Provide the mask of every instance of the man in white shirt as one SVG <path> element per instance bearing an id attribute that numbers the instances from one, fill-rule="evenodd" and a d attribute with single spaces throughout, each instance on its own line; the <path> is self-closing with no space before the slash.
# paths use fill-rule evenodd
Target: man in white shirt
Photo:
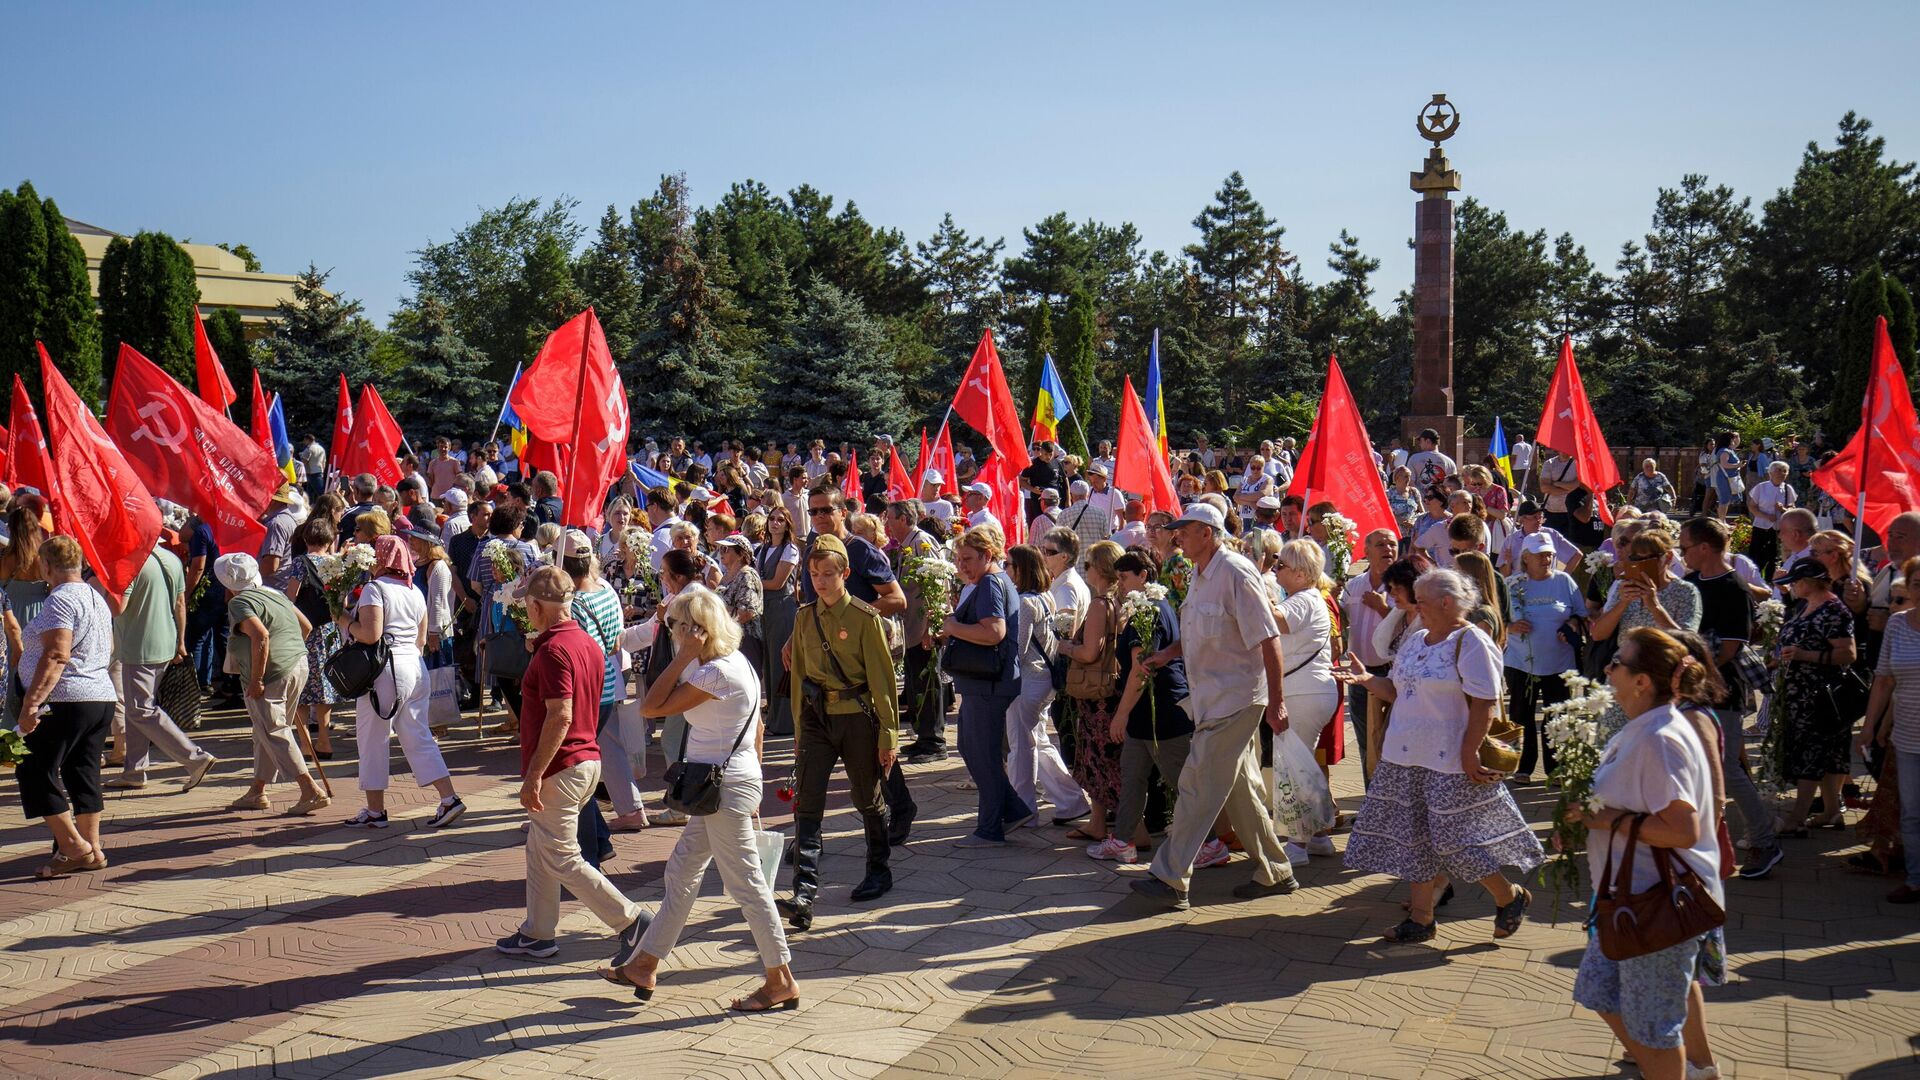
<path id="1" fill-rule="evenodd" d="M 1116 465 L 1112 442 L 1103 440 L 1098 443 L 1096 455 L 1088 465 L 1098 465 L 1105 470 L 1107 475 L 1111 476 Z"/>
<path id="2" fill-rule="evenodd" d="M 1541 467 L 1540 486 L 1545 498 L 1545 523 L 1557 529 L 1567 530 L 1573 521 L 1567 498 L 1584 486 L 1579 476 L 1577 462 L 1570 454 L 1545 460 Z"/>
<path id="3" fill-rule="evenodd" d="M 975 482 L 962 489 L 963 504 L 967 514 L 968 528 L 989 524 L 999 527 L 1004 537 L 1006 528 L 988 508 L 993 493 L 990 486 L 981 482 Z"/>
<path id="4" fill-rule="evenodd" d="M 1778 534 L 1782 552 L 1778 570 L 1773 574 L 1773 581 L 1778 582 L 1801 561 L 1810 556 L 1810 546 L 1814 533 L 1818 531 L 1817 522 L 1812 512 L 1805 508 L 1793 508 L 1784 512 L 1778 520 Z M 1784 596 L 1786 590 L 1776 588 L 1776 595 Z"/>
<path id="5" fill-rule="evenodd" d="M 927 515 L 936 519 L 944 526 L 951 527 L 954 506 L 940 495 L 940 490 L 946 479 L 940 470 L 928 468 L 923 476 L 920 500 Z"/>
<path id="6" fill-rule="evenodd" d="M 1217 456 L 1214 450 L 1210 447 L 1208 437 L 1203 433 L 1198 435 L 1196 451 L 1204 467 L 1210 470 L 1216 467 Z"/>
<path id="7" fill-rule="evenodd" d="M 1517 481 L 1519 491 L 1526 492 L 1533 463 L 1534 447 L 1526 441 L 1524 433 L 1516 432 L 1514 439 L 1509 445 L 1509 453 L 1512 472 Z"/>
<path id="8" fill-rule="evenodd" d="M 1148 545 L 1149 535 L 1146 523 L 1147 511 L 1143 500 L 1137 496 L 1128 496 L 1124 508 L 1125 524 L 1116 531 L 1112 539 L 1124 549 Z"/>
<path id="9" fill-rule="evenodd" d="M 440 533 L 442 546 L 448 545 L 453 537 L 469 529 L 470 523 L 468 511 L 469 497 L 466 491 L 457 485 L 442 492 L 438 498 L 445 510 L 447 519 L 441 527 Z"/>
<path id="10" fill-rule="evenodd" d="M 1448 476 L 1455 475 L 1458 471 L 1457 465 L 1450 457 L 1439 450 L 1439 435 L 1435 429 L 1429 428 L 1421 431 L 1416 437 L 1416 450 L 1405 462 L 1413 475 L 1414 483 L 1423 489 L 1437 485 Z"/>
<path id="11" fill-rule="evenodd" d="M 1778 556 L 1780 539 L 1778 531 L 1779 517 L 1797 504 L 1797 493 L 1787 481 L 1790 466 L 1784 461 L 1774 461 L 1768 467 L 1766 479 L 1753 485 L 1747 493 L 1747 505 L 1752 517 L 1752 530 L 1749 550 L 1755 562 L 1765 570 L 1770 570 Z"/>
<path id="12" fill-rule="evenodd" d="M 671 545 L 671 527 L 681 522 L 670 496 L 658 489 L 650 489 L 646 496 L 645 511 L 652 534 L 650 548 L 651 562 L 656 573 L 661 569 L 664 555 Z"/>
<path id="13" fill-rule="evenodd" d="M 1180 776 L 1173 821 L 1155 853 L 1150 874 L 1133 884 L 1134 890 L 1179 910 L 1188 908 L 1188 889 L 1195 859 L 1223 808 L 1254 869 L 1254 879 L 1232 889 L 1235 898 L 1247 900 L 1293 892 L 1298 886 L 1263 797 L 1259 764 L 1250 748 L 1262 719 L 1277 733 L 1287 729 L 1287 709 L 1278 691 L 1284 676 L 1277 623 L 1262 578 L 1247 559 L 1223 547 L 1224 516 L 1211 504 L 1196 502 L 1171 527 L 1194 567 L 1187 597 L 1181 608 L 1181 639 L 1147 659 L 1148 668 L 1163 666 L 1178 656 L 1184 660 L 1190 692 L 1184 707 L 1195 723 L 1186 765 Z"/>

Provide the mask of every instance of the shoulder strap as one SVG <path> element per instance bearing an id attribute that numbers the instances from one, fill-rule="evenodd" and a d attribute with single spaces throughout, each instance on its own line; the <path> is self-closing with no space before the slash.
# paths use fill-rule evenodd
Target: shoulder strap
<path id="1" fill-rule="evenodd" d="M 819 616 L 817 602 L 813 609 L 813 619 L 823 652 L 838 679 L 844 684 L 843 689 L 848 690 L 857 689 L 856 684 L 846 674 L 842 665 L 833 651 Z"/>

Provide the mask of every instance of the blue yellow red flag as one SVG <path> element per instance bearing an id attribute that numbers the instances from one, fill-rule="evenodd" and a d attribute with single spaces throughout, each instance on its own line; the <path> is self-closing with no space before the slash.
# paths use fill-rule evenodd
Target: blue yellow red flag
<path id="1" fill-rule="evenodd" d="M 512 408 L 511 401 L 512 392 L 520 380 L 522 366 L 518 363 L 511 379 L 496 424 L 508 428 L 511 448 L 516 460 L 524 456 L 528 442 L 529 434 L 527 428 Z"/>
<path id="2" fill-rule="evenodd" d="M 1051 355 L 1046 354 L 1033 417 L 1031 442 L 1058 441 L 1057 429 L 1059 421 L 1072 414 L 1073 408 Z"/>
<path id="3" fill-rule="evenodd" d="M 1146 385 L 1143 403 L 1146 411 L 1149 429 L 1156 439 L 1163 455 L 1167 454 L 1169 446 L 1161 376 L 1159 342 L 1159 331 L 1156 327 L 1153 336 L 1147 372 Z"/>
<path id="4" fill-rule="evenodd" d="M 268 413 L 273 450 L 276 462 L 281 472 L 290 483 L 296 481 L 296 472 L 293 464 L 291 443 L 288 435 L 281 396 L 277 393 L 273 396 Z"/>
<path id="5" fill-rule="evenodd" d="M 1496 416 L 1494 429 L 1489 448 L 1489 454 L 1496 459 L 1506 486 L 1512 487 L 1514 483 L 1509 445 L 1500 418 Z"/>

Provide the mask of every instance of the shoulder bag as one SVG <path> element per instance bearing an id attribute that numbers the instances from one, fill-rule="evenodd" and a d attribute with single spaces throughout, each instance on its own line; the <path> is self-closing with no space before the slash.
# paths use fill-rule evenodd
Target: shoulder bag
<path id="1" fill-rule="evenodd" d="M 325 677 L 340 698 L 352 699 L 366 696 L 381 720 L 390 720 L 397 711 L 400 703 L 398 693 L 389 708 L 382 710 L 378 704 L 375 686 L 381 674 L 391 669 L 392 661 L 385 633 L 373 643 L 363 643 L 349 639 L 325 663 Z M 376 587 L 371 582 L 365 587 Z"/>
<path id="2" fill-rule="evenodd" d="M 668 767 L 664 775 L 665 790 L 662 799 L 668 807 L 691 816 L 708 816 L 719 810 L 722 793 L 725 763 L 689 763 L 685 757 L 691 729 L 690 723 L 683 730 L 683 737 L 677 760 Z M 738 749 L 758 716 L 760 706 L 755 702 L 728 755 L 728 761 Z"/>
<path id="3" fill-rule="evenodd" d="M 1613 873 L 1611 850 L 1604 870 L 1595 884 L 1597 894 L 1588 925 L 1596 930 L 1603 955 L 1617 962 L 1654 953 L 1693 939 L 1725 924 L 1725 913 L 1705 883 L 1675 850 L 1649 845 L 1661 878 L 1644 892 L 1631 893 L 1632 870 L 1639 831 L 1647 814 L 1634 814 L 1617 876 Z M 1618 831 L 1621 819 L 1616 820 L 1608 836 Z"/>
<path id="4" fill-rule="evenodd" d="M 1068 667 L 1065 680 L 1065 692 L 1073 699 L 1085 701 L 1106 701 L 1118 695 L 1119 675 L 1116 648 L 1118 629 L 1111 601 L 1103 597 L 1093 602 L 1103 605 L 1106 624 L 1099 654 L 1093 662 L 1072 661 Z M 1075 639 L 1076 645 L 1083 641 L 1085 621 Z"/>
<path id="5" fill-rule="evenodd" d="M 980 680 L 999 681 L 1007 675 L 1000 645 L 989 646 L 965 641 L 955 637 L 946 642 L 941 654 L 941 670 L 953 677 Z M 989 587 L 999 590 L 1003 588 L 998 574 L 983 578 L 967 601 L 970 612 L 982 589 Z M 1018 616 L 1018 601 L 1016 596 L 1009 610 L 1010 614 L 1008 634 L 1016 633 Z"/>

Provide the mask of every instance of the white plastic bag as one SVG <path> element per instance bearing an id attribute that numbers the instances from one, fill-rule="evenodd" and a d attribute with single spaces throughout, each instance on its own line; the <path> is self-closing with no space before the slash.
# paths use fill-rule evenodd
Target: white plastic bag
<path id="1" fill-rule="evenodd" d="M 1277 828 L 1291 841 L 1301 844 L 1317 833 L 1332 826 L 1336 818 L 1336 809 L 1326 777 L 1320 772 L 1313 747 L 1308 747 L 1293 728 L 1274 737 L 1273 803 Z"/>
<path id="2" fill-rule="evenodd" d="M 452 726 L 460 720 L 458 684 L 458 669 L 450 664 L 429 671 L 430 687 L 428 715 L 429 724 L 433 726 Z"/>
<path id="3" fill-rule="evenodd" d="M 778 873 L 784 852 L 786 837 L 781 833 L 769 831 L 756 831 L 755 840 L 758 858 L 764 880 L 770 889 L 777 888 Z"/>

